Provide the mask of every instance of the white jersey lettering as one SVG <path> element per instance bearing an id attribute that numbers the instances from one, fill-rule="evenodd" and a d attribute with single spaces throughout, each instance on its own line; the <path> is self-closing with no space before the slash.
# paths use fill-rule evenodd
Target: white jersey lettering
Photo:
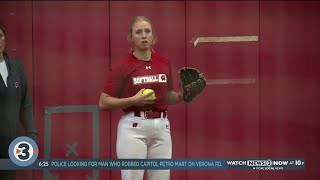
<path id="1" fill-rule="evenodd" d="M 166 74 L 159 74 L 155 75 L 150 75 L 144 76 L 132 77 L 133 86 L 134 85 L 144 84 L 157 83 L 166 83 L 167 81 L 167 79 Z"/>

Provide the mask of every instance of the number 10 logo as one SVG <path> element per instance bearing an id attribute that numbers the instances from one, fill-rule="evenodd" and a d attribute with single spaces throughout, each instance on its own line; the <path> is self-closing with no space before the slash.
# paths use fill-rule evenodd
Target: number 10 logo
<path id="1" fill-rule="evenodd" d="M 28 137 L 24 136 L 14 139 L 11 143 L 9 149 L 9 155 L 12 162 L 19 166 L 28 166 L 35 162 L 38 156 L 38 151 L 39 153 L 38 147 L 35 141 Z"/>

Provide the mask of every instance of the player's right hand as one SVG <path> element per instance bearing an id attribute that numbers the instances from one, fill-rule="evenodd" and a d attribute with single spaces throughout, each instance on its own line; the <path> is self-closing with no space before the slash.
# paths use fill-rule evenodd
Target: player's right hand
<path id="1" fill-rule="evenodd" d="M 151 92 L 144 94 L 143 95 L 143 91 L 146 89 L 144 88 L 140 90 L 137 94 L 133 96 L 133 98 L 135 102 L 135 106 L 143 106 L 147 104 L 152 104 L 156 102 L 154 102 L 156 98 L 157 97 L 151 97 L 149 96 L 155 92 Z"/>

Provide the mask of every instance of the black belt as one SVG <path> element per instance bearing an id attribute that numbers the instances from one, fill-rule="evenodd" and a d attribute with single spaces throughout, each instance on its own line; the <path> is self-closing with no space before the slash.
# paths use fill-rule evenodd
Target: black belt
<path id="1" fill-rule="evenodd" d="M 148 118 L 146 119 L 159 118 L 166 118 L 167 116 L 167 112 L 165 111 L 134 111 L 134 116 Z"/>

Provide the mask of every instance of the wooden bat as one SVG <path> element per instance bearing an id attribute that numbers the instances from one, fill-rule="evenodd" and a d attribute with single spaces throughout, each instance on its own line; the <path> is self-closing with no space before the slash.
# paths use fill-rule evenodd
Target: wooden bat
<path id="1" fill-rule="evenodd" d="M 199 37 L 191 41 L 194 45 L 195 48 L 199 43 L 216 42 L 243 42 L 258 41 L 258 36 L 227 36 L 225 37 Z"/>

